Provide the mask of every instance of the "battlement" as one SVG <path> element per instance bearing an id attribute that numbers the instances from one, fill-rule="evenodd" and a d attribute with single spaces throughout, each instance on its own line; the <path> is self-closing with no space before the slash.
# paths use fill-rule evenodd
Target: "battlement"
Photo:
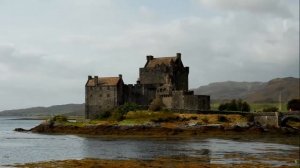
<path id="1" fill-rule="evenodd" d="M 171 109 L 182 109 L 209 110 L 210 96 L 194 95 L 193 91 L 189 91 L 188 84 L 189 67 L 184 67 L 181 53 L 176 53 L 176 56 L 166 57 L 155 57 L 151 55 L 146 56 L 147 61 L 144 67 L 139 69 L 139 76 L 136 84 L 124 84 L 122 78 L 123 78 L 121 74 L 116 77 L 108 77 L 88 76 L 88 80 L 86 84 L 86 106 L 85 110 L 87 119 L 92 119 L 97 118 L 98 115 L 102 113 L 126 102 L 136 102 L 138 105 L 147 106 L 156 98 L 161 98 L 166 108 Z"/>

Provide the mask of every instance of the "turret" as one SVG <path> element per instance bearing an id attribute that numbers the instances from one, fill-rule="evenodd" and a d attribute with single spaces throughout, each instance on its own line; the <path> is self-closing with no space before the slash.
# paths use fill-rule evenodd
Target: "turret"
<path id="1" fill-rule="evenodd" d="M 94 79 L 95 85 L 98 85 L 98 76 L 94 76 Z"/>
<path id="2" fill-rule="evenodd" d="M 181 59 L 181 53 L 176 53 L 176 57 L 177 59 Z"/>
<path id="3" fill-rule="evenodd" d="M 152 55 L 148 55 L 146 56 L 147 60 L 148 61 L 152 60 L 154 57 Z"/>

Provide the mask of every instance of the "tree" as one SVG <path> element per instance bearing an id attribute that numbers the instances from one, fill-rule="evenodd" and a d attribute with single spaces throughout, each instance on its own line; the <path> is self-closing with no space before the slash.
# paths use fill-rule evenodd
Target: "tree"
<path id="1" fill-rule="evenodd" d="M 249 112 L 250 112 L 250 108 L 251 109 L 249 104 L 247 102 L 243 102 L 242 107 L 242 111 Z"/>
<path id="2" fill-rule="evenodd" d="M 113 112 L 112 117 L 114 119 L 118 121 L 120 121 L 124 119 L 126 114 L 130 111 L 135 111 L 139 109 L 139 107 L 136 103 L 126 102 L 126 103 L 120 106 Z"/>
<path id="3" fill-rule="evenodd" d="M 232 102 L 220 104 L 219 108 L 217 108 L 221 111 L 227 110 L 228 111 L 240 111 L 249 112 L 250 110 L 250 105 L 246 102 L 240 99 L 236 101 L 235 99 L 231 100 L 231 101 Z"/>
<path id="4" fill-rule="evenodd" d="M 293 111 L 300 111 L 300 99 L 293 99 L 289 101 L 288 100 L 287 108 L 288 110 Z"/>
<path id="5" fill-rule="evenodd" d="M 267 108 L 263 108 L 263 112 L 277 112 L 278 110 L 278 108 L 276 107 L 269 107 Z"/>
<path id="6" fill-rule="evenodd" d="M 223 111 L 227 109 L 227 104 L 226 103 L 224 104 L 220 104 L 218 108 L 219 111 Z"/>

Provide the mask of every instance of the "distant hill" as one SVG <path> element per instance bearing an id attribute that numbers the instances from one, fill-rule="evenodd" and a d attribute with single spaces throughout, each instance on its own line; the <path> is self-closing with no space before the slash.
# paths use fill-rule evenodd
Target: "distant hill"
<path id="1" fill-rule="evenodd" d="M 76 116 L 83 116 L 84 114 L 84 104 L 67 104 L 63 105 L 56 105 L 48 107 L 36 107 L 23 109 L 9 110 L 2 111 L 0 112 L 0 116 L 21 116 L 25 117 L 36 116 L 44 116 L 59 115 Z"/>
<path id="2" fill-rule="evenodd" d="M 212 83 L 208 85 L 199 87 L 193 91 L 197 94 L 201 94 L 210 95 L 212 101 L 221 101 L 241 98 L 251 103 L 258 102 L 268 103 L 269 102 L 278 102 L 280 93 L 281 95 L 282 102 L 286 102 L 291 99 L 295 98 L 299 98 L 299 78 L 288 77 L 286 78 L 278 78 L 271 80 L 268 82 L 236 82 L 232 81 Z M 58 105 L 47 107 L 36 107 L 23 109 L 9 110 L 1 111 L 0 116 L 21 116 L 25 117 L 38 116 L 46 116 L 57 115 L 61 114 L 69 116 L 84 116 L 84 104 L 66 104 L 64 105 Z"/>
<path id="3" fill-rule="evenodd" d="M 252 103 L 267 102 L 278 102 L 281 93 L 281 98 L 282 102 L 286 102 L 294 98 L 299 98 L 299 78 L 288 77 L 286 78 L 279 78 L 273 79 L 268 82 L 236 82 L 232 81 L 212 83 L 208 85 L 199 87 L 193 91 L 197 94 L 205 94 L 210 95 L 213 101 L 220 101 L 225 100 L 236 99 L 240 98 Z"/>

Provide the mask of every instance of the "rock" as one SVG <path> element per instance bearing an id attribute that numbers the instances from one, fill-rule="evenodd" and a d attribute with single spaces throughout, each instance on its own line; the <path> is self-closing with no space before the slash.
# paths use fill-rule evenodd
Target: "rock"
<path id="1" fill-rule="evenodd" d="M 262 127 L 258 125 L 252 125 L 249 129 L 250 131 L 257 132 L 267 132 L 265 131 L 267 130 Z"/>
<path id="2" fill-rule="evenodd" d="M 240 132 L 245 130 L 245 128 L 243 128 L 237 125 L 233 125 L 229 127 L 225 127 L 224 130 L 227 131 L 233 131 Z"/>
<path id="3" fill-rule="evenodd" d="M 21 132 L 27 132 L 30 131 L 22 128 L 21 128 L 15 128 L 14 131 Z"/>
<path id="4" fill-rule="evenodd" d="M 290 127 L 281 127 L 281 131 L 284 133 L 289 134 L 293 134 L 300 133 L 300 131 L 297 129 Z"/>

